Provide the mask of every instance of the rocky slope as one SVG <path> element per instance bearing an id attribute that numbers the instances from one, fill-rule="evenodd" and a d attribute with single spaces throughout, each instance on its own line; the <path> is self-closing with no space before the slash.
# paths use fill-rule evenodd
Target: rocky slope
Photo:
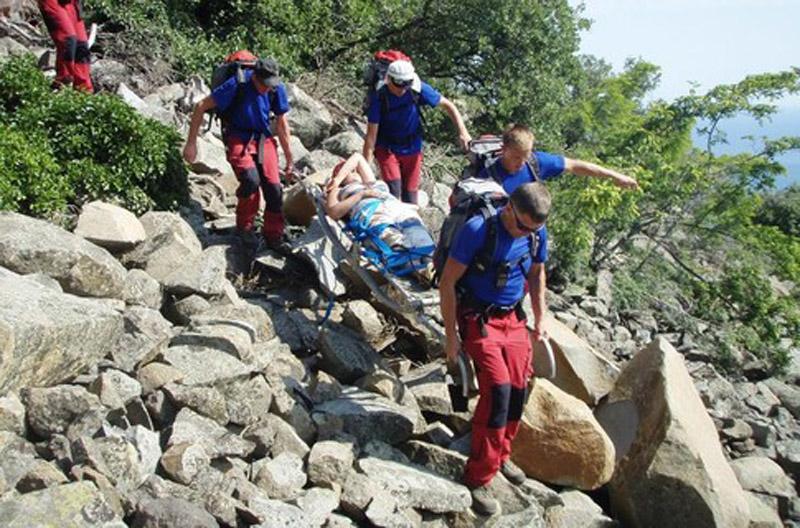
<path id="1" fill-rule="evenodd" d="M 191 206 L 177 213 L 150 212 L 138 218 L 111 204 L 96 202 L 83 207 L 73 232 L 20 214 L 0 213 L 0 523 L 4 526 L 362 526 L 645 526 L 792 526 L 800 522 L 796 482 L 800 471 L 800 359 L 783 378 L 726 379 L 708 362 L 711 355 L 649 313 L 616 313 L 611 306 L 611 273 L 601 274 L 593 291 L 550 292 L 551 332 L 559 367 L 556 379 L 535 381 L 513 457 L 530 478 L 517 488 L 498 475 L 491 486 L 503 509 L 490 520 L 474 517 L 460 476 L 469 448 L 469 414 L 453 412 L 444 382 L 444 368 L 411 327 L 379 307 L 353 276 L 341 269 L 334 284 L 321 284 L 315 262 L 263 252 L 252 264 L 231 233 L 235 185 L 214 128 L 201 140 L 199 161 L 192 166 Z M 360 148 L 360 128 L 292 84 L 290 91 L 294 157 L 307 174 L 328 170 L 340 157 Z M 120 64 L 105 60 L 93 65 L 96 78 L 142 113 L 185 129 L 187 111 L 207 90 L 199 79 L 136 95 L 137 80 Z M 286 189 L 287 215 L 297 223 L 292 232 L 298 255 L 321 241 L 300 186 Z M 423 213 L 430 226 L 439 225 L 446 209 L 447 184 L 427 179 L 424 186 L 429 202 Z M 0 53 L 27 50 L 31 44 L 14 35 L 0 38 Z M 319 326 L 330 295 L 336 298 L 329 322 Z"/>

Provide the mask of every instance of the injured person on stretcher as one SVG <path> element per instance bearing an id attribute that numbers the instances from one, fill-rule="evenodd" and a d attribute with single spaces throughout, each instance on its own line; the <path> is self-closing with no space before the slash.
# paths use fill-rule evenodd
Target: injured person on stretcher
<path id="1" fill-rule="evenodd" d="M 362 254 L 383 273 L 388 272 L 398 276 L 415 275 L 427 282 L 432 275 L 432 257 L 435 244 L 431 235 L 423 223 L 416 205 L 402 202 L 391 194 L 385 182 L 376 180 L 371 167 L 360 153 L 355 153 L 335 167 L 325 187 L 326 198 L 325 207 L 328 217 L 345 222 L 345 229 L 361 246 Z"/>

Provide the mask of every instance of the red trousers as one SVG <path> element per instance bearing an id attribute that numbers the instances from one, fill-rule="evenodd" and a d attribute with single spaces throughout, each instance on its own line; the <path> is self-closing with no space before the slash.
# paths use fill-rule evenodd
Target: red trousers
<path id="1" fill-rule="evenodd" d="M 76 88 L 90 92 L 94 91 L 90 76 L 90 55 L 86 30 L 80 12 L 80 0 L 39 0 L 38 5 L 49 33 L 56 46 L 56 74 L 54 85 L 59 86 L 72 85 Z"/>
<path id="2" fill-rule="evenodd" d="M 274 137 L 266 138 L 263 143 L 262 160 L 258 160 L 258 139 L 243 140 L 234 134 L 226 136 L 227 158 L 233 169 L 239 182 L 239 186 L 236 193 L 238 200 L 236 211 L 237 228 L 241 231 L 253 231 L 255 217 L 258 213 L 260 202 L 259 187 L 263 193 L 266 203 L 262 231 L 266 240 L 279 240 L 284 232 L 284 219 L 282 211 L 282 190 L 278 165 L 277 143 Z"/>
<path id="3" fill-rule="evenodd" d="M 489 317 L 484 325 L 486 337 L 481 336 L 480 325 L 475 314 L 467 315 L 461 314 L 459 318 L 463 349 L 474 361 L 479 387 L 479 399 L 472 422 L 471 452 L 465 469 L 464 482 L 471 487 L 478 487 L 490 482 L 504 461 L 509 459 L 511 452 L 511 444 L 518 431 L 526 394 L 527 382 L 532 373 L 530 334 L 523 320 L 513 310 L 507 314 Z"/>
<path id="4" fill-rule="evenodd" d="M 375 156 L 379 165 L 383 179 L 389 187 L 391 192 L 398 198 L 405 202 L 417 204 L 417 200 L 423 156 L 422 152 L 406 155 L 396 155 L 385 147 L 377 146 L 375 150 Z"/>

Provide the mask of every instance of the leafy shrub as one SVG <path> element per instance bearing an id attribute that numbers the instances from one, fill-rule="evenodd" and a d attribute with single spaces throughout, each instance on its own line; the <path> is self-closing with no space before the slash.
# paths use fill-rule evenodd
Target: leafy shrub
<path id="1" fill-rule="evenodd" d="M 29 57 L 11 60 L 0 67 L 0 107 L 15 106 L 15 112 L 7 112 L 0 116 L 14 133 L 7 143 L 13 147 L 14 138 L 25 137 L 28 150 L 19 150 L 20 160 L 14 160 L 14 151 L 9 148 L 7 166 L 26 166 L 26 156 L 31 159 L 30 151 L 38 151 L 43 160 L 37 170 L 42 181 L 48 181 L 59 197 L 55 199 L 49 193 L 32 195 L 25 174 L 11 180 L 15 190 L 7 196 L 24 196 L 4 204 L 7 208 L 30 203 L 29 212 L 38 213 L 50 212 L 70 201 L 81 202 L 93 199 L 115 200 L 138 214 L 154 206 L 163 209 L 173 208 L 185 200 L 187 184 L 186 170 L 180 156 L 181 137 L 172 128 L 143 117 L 116 96 L 103 94 L 94 96 L 71 90 L 65 90 L 42 97 L 40 91 L 43 86 L 47 90 L 47 81 Z M 7 87 L 23 87 L 19 94 L 1 89 Z"/>
<path id="2" fill-rule="evenodd" d="M 0 125 L 0 210 L 20 211 L 26 214 L 47 215 L 63 208 L 66 204 L 66 199 L 71 193 L 69 182 L 60 176 L 59 169 L 52 152 L 49 148 L 45 137 L 21 133 L 7 126 Z"/>

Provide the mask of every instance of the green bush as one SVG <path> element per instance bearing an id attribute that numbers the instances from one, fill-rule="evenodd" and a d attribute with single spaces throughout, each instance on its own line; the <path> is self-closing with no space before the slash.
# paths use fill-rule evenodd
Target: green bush
<path id="1" fill-rule="evenodd" d="M 57 194 L 57 200 L 49 193 L 32 194 L 25 173 L 12 180 L 5 195 L 21 197 L 2 201 L 6 209 L 29 204 L 28 211 L 34 213 L 51 212 L 69 202 L 81 202 L 94 199 L 114 200 L 138 214 L 150 208 L 171 209 L 186 200 L 187 174 L 179 152 L 181 138 L 173 129 L 139 114 L 116 96 L 104 94 L 92 96 L 72 89 L 49 94 L 47 81 L 29 57 L 11 60 L 0 67 L 0 104 L 4 108 L 14 107 L 14 111 L 0 115 L 8 130 L 14 132 L 4 145 L 9 144 L 6 166 L 25 166 L 35 153 L 50 163 L 40 162 L 38 170 L 40 179 L 50 184 Z M 14 138 L 25 137 L 28 145 L 19 150 L 19 159 L 14 159 Z M 7 87 L 19 87 L 21 91 L 4 90 Z M 48 92 L 45 98 L 40 92 L 43 86 Z"/>
<path id="2" fill-rule="evenodd" d="M 71 192 L 69 182 L 59 174 L 59 167 L 44 137 L 25 134 L 0 124 L 0 210 L 11 210 L 36 215 L 46 215 L 63 209 Z"/>

